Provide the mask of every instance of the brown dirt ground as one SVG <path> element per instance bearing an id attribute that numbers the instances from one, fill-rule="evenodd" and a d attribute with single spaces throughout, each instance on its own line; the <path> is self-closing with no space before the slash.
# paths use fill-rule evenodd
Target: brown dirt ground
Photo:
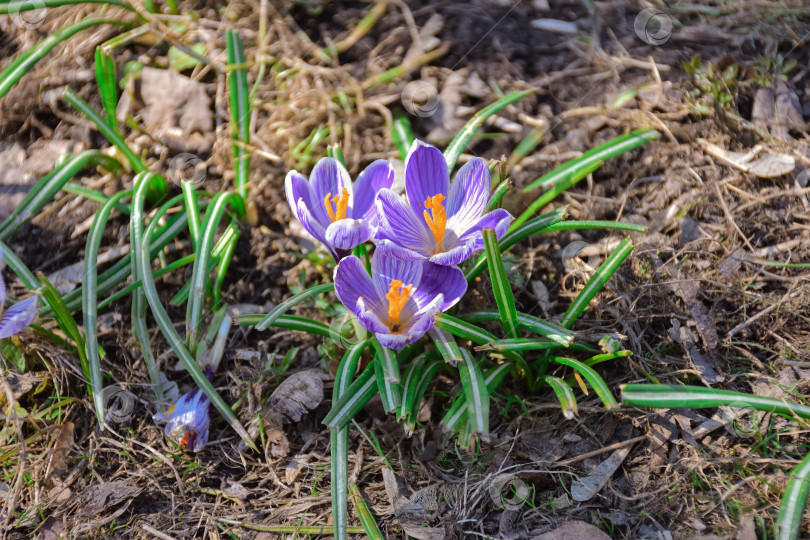
<path id="1" fill-rule="evenodd" d="M 313 51 L 344 39 L 369 6 L 364 2 L 325 2 L 319 15 L 306 10 L 319 2 L 235 2 L 224 4 L 205 1 L 180 2 L 182 10 L 200 14 L 182 42 L 207 41 L 207 57 L 223 62 L 225 27 L 241 31 L 250 62 L 267 55 L 297 72 L 293 78 L 270 70 L 258 88 L 252 121 L 251 178 L 257 225 L 245 228 L 225 288 L 226 302 L 265 305 L 285 299 L 303 269 L 308 285 L 324 279 L 327 269 L 296 258 L 302 244 L 291 235 L 283 188 L 284 173 L 300 161 L 293 148 L 319 125 L 334 128 L 312 154 L 317 159 L 329 143 L 342 144 L 352 175 L 372 159 L 397 156 L 386 125 L 406 83 L 420 79 L 436 83 L 447 108 L 479 109 L 502 93 L 532 87 L 536 92 L 508 109 L 469 152 L 489 158 L 507 157 L 535 122 L 548 122 L 549 134 L 510 174 L 518 188 L 585 150 L 637 127 L 652 126 L 662 134 L 658 140 L 604 164 L 592 177 L 560 198 L 575 219 L 621 219 L 648 225 L 649 233 L 631 235 L 636 249 L 576 328 L 586 335 L 616 334 L 634 354 L 629 360 L 604 364 L 598 369 L 618 396 L 620 384 L 653 380 L 699 384 L 800 400 L 809 397 L 808 271 L 758 265 L 757 256 L 792 263 L 810 260 L 810 198 L 801 174 L 810 163 L 806 123 L 775 139 L 751 123 L 757 86 L 752 69 L 759 57 L 783 56 L 798 63 L 786 78 L 806 121 L 810 113 L 807 38 L 810 33 L 810 10 L 801 2 L 677 3 L 667 9 L 677 22 L 673 36 L 658 47 L 645 44 L 633 31 L 639 2 L 595 2 L 558 2 L 545 11 L 541 2 L 392 2 L 380 20 L 333 64 L 319 63 Z M 749 438 L 706 426 L 715 410 L 674 413 L 625 409 L 607 414 L 593 397 L 581 396 L 578 418 L 564 420 L 551 394 L 529 395 L 520 383 L 505 383 L 493 401 L 492 440 L 464 450 L 434 429 L 458 385 L 443 375 L 426 401 L 422 425 L 411 438 L 373 402 L 357 421 L 364 432 L 374 434 L 402 484 L 412 491 L 435 485 L 434 527 L 443 527 L 449 537 L 533 538 L 572 518 L 594 524 L 614 538 L 693 538 L 716 535 L 749 539 L 751 526 L 761 539 L 774 522 L 789 469 L 808 449 L 805 427 L 767 417 L 760 432 Z M 133 417 L 113 432 L 98 433 L 76 358 L 36 333 L 20 337 L 37 383 L 47 381 L 46 392 L 19 391 L 18 402 L 26 410 L 43 410 L 48 395 L 70 396 L 61 414 L 18 418 L 26 444 L 20 445 L 7 415 L 2 452 L 5 536 L 9 538 L 55 538 L 63 530 L 71 537 L 266 538 L 289 536 L 261 531 L 261 525 L 322 525 L 330 523 L 328 433 L 320 423 L 330 400 L 297 423 L 284 426 L 288 451 L 240 454 L 232 431 L 215 419 L 210 446 L 195 456 L 176 454 L 153 423 L 147 375 L 129 330 L 129 303 L 119 300 L 110 311 L 101 341 L 112 380 L 126 382 L 139 399 Z M 29 151 L 50 140 L 69 139 L 92 149 L 107 145 L 93 127 L 57 97 L 66 84 L 100 109 L 92 71 L 94 47 L 116 33 L 106 28 L 83 32 L 40 63 L 0 104 L 0 152 L 14 143 Z M 321 340 L 290 332 L 263 332 L 235 329 L 215 384 L 246 424 L 277 384 L 263 363 L 238 352 L 258 351 L 280 359 L 292 346 L 301 348 L 293 369 L 335 366 Z M 515 251 L 512 270 L 519 309 L 545 317 L 559 316 L 584 282 L 583 274 L 565 270 L 559 253 L 575 239 L 599 246 L 621 237 L 598 232 L 546 235 Z M 82 259 L 86 236 L 73 232 L 98 206 L 66 194 L 12 239 L 11 246 L 30 268 L 47 274 Z M 232 183 L 225 75 L 214 68 L 185 73 L 204 86 L 216 112 L 211 149 L 201 153 L 208 171 L 205 187 L 215 191 Z M 387 537 L 404 538 L 385 491 L 381 460 L 366 438 L 358 435 L 350 443 L 352 474 Z M 730 107 L 709 106 L 704 114 L 694 114 L 686 95 L 694 88 L 681 63 L 696 55 L 706 63 L 743 65 Z M 76 6 L 51 10 L 41 26 L 26 29 L 0 18 L 0 67 L 57 27 L 105 9 Z M 735 152 L 760 144 L 797 160 L 794 172 L 763 179 L 723 163 L 705 151 L 701 139 Z M 622 448 L 630 452 L 605 487 L 587 502 L 571 502 L 570 485 Z M 516 475 L 532 489 L 532 502 L 516 510 L 498 510 L 487 495 L 487 486 L 504 470 Z M 363 83 L 421 52 L 416 37 L 425 45 L 435 37 L 448 52 L 388 83 L 362 88 Z M 417 138 L 432 132 L 438 145 L 466 119 L 462 113 L 413 120 Z M 166 64 L 165 44 L 135 43 L 115 53 L 119 67 L 134 59 L 157 66 Z M 158 170 L 178 151 L 129 129 L 128 138 Z M 558 35 L 530 26 L 536 18 L 576 21 L 580 35 Z M 80 181 L 111 193 L 130 182 L 87 171 Z M 127 244 L 126 220 L 116 217 L 101 249 Z M 644 85 L 648 88 L 617 109 L 608 107 L 620 93 Z M 487 301 L 488 282 L 479 279 L 466 302 Z M 189 275 L 182 273 L 161 282 L 167 298 Z M 507 207 L 519 213 L 533 198 L 518 194 L 507 199 Z M 268 13 L 266 42 L 259 44 L 260 13 Z M 184 391 L 192 384 L 181 372 L 168 372 Z M 293 483 L 285 480 L 293 461 L 302 469 Z M 322 318 L 320 308 L 300 307 L 299 314 Z M 158 353 L 170 350 L 156 333 L 153 346 Z M 337 91 L 349 96 L 345 106 L 329 96 Z M 9 373 L 6 388 L 24 387 Z M 167 370 L 176 361 L 164 353 Z M 810 538 L 810 518 L 802 531 Z"/>

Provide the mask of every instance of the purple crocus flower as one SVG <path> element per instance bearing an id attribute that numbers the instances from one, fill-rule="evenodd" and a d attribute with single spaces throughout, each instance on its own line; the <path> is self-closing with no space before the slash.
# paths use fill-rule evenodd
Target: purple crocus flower
<path id="1" fill-rule="evenodd" d="M 489 199 L 491 178 L 486 162 L 480 158 L 474 158 L 460 168 L 451 186 L 445 158 L 437 148 L 417 140 L 412 146 L 406 159 L 405 170 L 406 201 L 389 189 L 380 190 L 376 201 L 380 222 L 375 242 L 380 250 L 393 257 L 404 260 L 427 259 L 437 264 L 451 266 L 460 264 L 473 253 L 484 248 L 482 230 L 494 229 L 499 239 L 505 234 L 513 218 L 505 209 L 497 209 L 485 214 Z"/>
<path id="2" fill-rule="evenodd" d="M 3 308 L 6 297 L 6 286 L 1 274 L 0 276 L 0 314 L 0 339 L 10 337 L 17 334 L 31 324 L 37 313 L 38 309 L 37 298 L 33 296 L 16 303 L 3 313 Z M 2 261 L 3 252 L 0 248 L 0 261 Z"/>
<path id="3" fill-rule="evenodd" d="M 433 326 L 436 313 L 446 310 L 456 303 L 467 290 L 467 282 L 462 272 L 455 267 L 443 266 L 422 260 L 414 261 L 404 261 L 386 255 L 376 249 L 371 262 L 371 277 L 358 257 L 349 256 L 340 261 L 335 270 L 335 292 L 340 301 L 357 316 L 362 326 L 367 330 L 374 333 L 382 346 L 397 350 L 418 340 Z"/>
<path id="4" fill-rule="evenodd" d="M 376 229 L 376 210 L 374 204 L 377 193 L 383 188 L 390 188 L 394 180 L 394 170 L 386 160 L 372 162 L 358 177 L 353 185 L 348 173 L 340 162 L 332 158 L 322 158 L 315 166 L 309 180 L 296 171 L 290 171 L 284 181 L 287 200 L 294 214 L 305 229 L 328 248 L 336 261 L 349 254 L 353 248 L 371 239 Z"/>
<path id="5" fill-rule="evenodd" d="M 161 423 L 166 422 L 165 435 L 186 451 L 197 452 L 203 449 L 208 442 L 210 419 L 210 401 L 199 388 L 185 394 L 172 406 L 165 412 L 154 415 L 154 420 Z M 209 381 L 213 376 L 213 371 L 209 369 L 205 371 Z"/>

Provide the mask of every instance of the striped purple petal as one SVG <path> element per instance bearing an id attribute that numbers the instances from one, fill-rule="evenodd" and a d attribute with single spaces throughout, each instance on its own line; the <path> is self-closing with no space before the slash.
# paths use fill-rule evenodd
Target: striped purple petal
<path id="1" fill-rule="evenodd" d="M 38 310 L 37 297 L 33 296 L 19 302 L 12 306 L 0 315 L 0 339 L 9 337 L 17 334 L 30 325 L 36 316 Z"/>
<path id="2" fill-rule="evenodd" d="M 482 216 L 470 227 L 465 231 L 460 240 L 469 242 L 471 239 L 475 241 L 475 252 L 484 249 L 482 233 L 483 229 L 491 229 L 495 230 L 497 239 L 500 239 L 505 235 L 514 219 L 512 215 L 505 209 L 496 209 Z"/>
<path id="3" fill-rule="evenodd" d="M 474 158 L 461 167 L 454 179 L 451 187 L 446 209 L 448 219 L 447 228 L 456 232 L 459 236 L 476 222 L 485 210 L 489 199 L 491 179 L 489 169 L 485 161 L 480 158 Z"/>
<path id="4" fill-rule="evenodd" d="M 324 225 L 314 218 L 309 209 L 303 200 L 299 200 L 297 210 L 298 208 L 298 218 L 303 228 L 320 242 L 326 243 L 326 233 Z"/>
<path id="5" fill-rule="evenodd" d="M 397 259 L 405 261 L 417 261 L 426 260 L 425 256 L 416 251 L 405 248 L 388 239 L 380 239 L 380 228 L 375 238 L 376 247 L 376 251 L 389 257 L 397 258 Z"/>
<path id="6" fill-rule="evenodd" d="M 335 293 L 344 306 L 357 315 L 357 309 L 358 299 L 363 298 L 366 308 L 373 311 L 380 309 L 385 299 L 380 295 L 371 278 L 359 258 L 351 255 L 342 259 L 338 264 L 334 272 Z"/>
<path id="7" fill-rule="evenodd" d="M 467 281 L 462 271 L 453 266 L 444 266 L 425 261 L 423 265 L 422 276 L 418 287 L 411 295 L 421 311 L 427 306 L 439 295 L 443 295 L 444 302 L 441 306 L 442 311 L 449 309 L 463 296 L 467 289 Z"/>
<path id="8" fill-rule="evenodd" d="M 382 299 L 389 292 L 391 282 L 395 280 L 401 281 L 404 286 L 412 285 L 414 289 L 418 288 L 422 275 L 422 271 L 423 265 L 422 261 L 404 261 L 388 256 L 379 252 L 380 251 L 376 249 L 371 261 L 372 271 L 372 279 L 377 290 Z"/>
<path id="9" fill-rule="evenodd" d="M 408 205 L 397 195 L 389 189 L 382 189 L 377 196 L 376 203 L 380 219 L 380 229 L 376 238 L 389 240 L 400 246 L 426 256 L 431 253 L 436 243 L 424 220 L 416 215 Z"/>
<path id="10" fill-rule="evenodd" d="M 372 163 L 359 174 L 353 186 L 353 195 L 351 215 L 354 219 L 363 219 L 370 221 L 376 219 L 376 209 L 374 203 L 377 193 L 384 188 L 389 188 L 393 185 L 395 173 L 393 168 L 387 160 L 377 160 Z"/>
<path id="11" fill-rule="evenodd" d="M 384 347 L 394 350 L 400 350 L 405 347 L 405 346 L 418 340 L 420 338 L 409 339 L 409 336 L 405 334 L 380 333 L 375 335 L 379 343 Z"/>
<path id="12" fill-rule="evenodd" d="M 425 209 L 424 204 L 427 198 L 440 194 L 448 197 L 450 189 L 449 175 L 446 162 L 441 151 L 426 143 L 415 140 L 410 149 L 405 164 L 405 183 L 408 200 L 414 213 L 421 218 Z"/>
<path id="13" fill-rule="evenodd" d="M 356 314 L 361 324 L 366 330 L 375 334 L 375 335 L 391 333 L 389 329 L 382 321 L 377 313 L 369 308 L 363 298 L 364 297 L 359 297 L 356 304 Z"/>
<path id="14" fill-rule="evenodd" d="M 359 245 L 371 239 L 375 231 L 368 222 L 362 219 L 353 219 L 345 218 L 332 223 L 328 226 L 325 232 L 325 238 L 327 243 L 340 250 L 350 250 Z"/>
<path id="15" fill-rule="evenodd" d="M 444 252 L 439 253 L 430 257 L 429 261 L 436 264 L 446 266 L 456 266 L 460 264 L 470 257 L 475 250 L 476 244 L 475 239 L 467 239 L 467 240 Z"/>
<path id="16" fill-rule="evenodd" d="M 312 192 L 312 205 L 323 210 L 326 223 L 329 223 L 324 204 L 324 199 L 328 196 L 332 197 L 341 195 L 343 188 L 347 189 L 351 196 L 352 190 L 352 186 L 349 174 L 340 162 L 333 158 L 326 157 L 319 160 L 310 175 L 310 179 Z"/>
<path id="17" fill-rule="evenodd" d="M 298 206 L 300 200 L 308 208 L 312 207 L 312 194 L 308 179 L 296 171 L 290 170 L 285 177 L 285 193 L 287 201 L 295 217 L 300 220 Z M 326 214 L 324 209 L 323 215 L 312 216 L 321 221 L 327 218 Z"/>
<path id="18" fill-rule="evenodd" d="M 173 407 L 160 415 L 155 415 L 155 419 L 159 421 L 167 421 L 165 432 L 166 436 L 181 446 L 184 450 L 196 452 L 202 450 L 208 441 L 210 421 L 210 402 L 200 389 L 196 389 L 183 395 Z"/>

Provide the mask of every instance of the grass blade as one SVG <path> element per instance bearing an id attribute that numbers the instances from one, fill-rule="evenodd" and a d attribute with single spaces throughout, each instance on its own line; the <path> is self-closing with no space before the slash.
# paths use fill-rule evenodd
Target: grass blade
<path id="1" fill-rule="evenodd" d="M 639 147 L 657 138 L 659 134 L 655 131 L 647 128 L 634 131 L 616 138 L 586 152 L 580 157 L 570 161 L 544 175 L 522 190 L 528 192 L 536 188 L 551 184 L 556 184 L 560 182 L 574 170 L 599 162 L 602 162 Z"/>
<path id="2" fill-rule="evenodd" d="M 338 401 L 333 404 L 332 408 L 323 421 L 326 426 L 333 429 L 340 429 L 346 426 L 365 406 L 368 402 L 377 392 L 377 381 L 375 377 L 375 371 L 374 362 L 371 362 L 358 377 L 346 390 Z"/>
<path id="3" fill-rule="evenodd" d="M 548 213 L 537 217 L 524 224 L 524 225 L 508 233 L 499 241 L 498 247 L 502 254 L 517 243 L 534 235 L 545 232 L 553 225 L 563 221 L 567 216 L 567 206 L 563 206 Z M 480 274 L 486 266 L 486 254 L 481 254 L 474 264 L 465 272 L 465 276 L 469 282 Z"/>
<path id="4" fill-rule="evenodd" d="M 559 182 L 552 184 L 550 189 L 545 192 L 532 202 L 529 206 L 510 226 L 510 230 L 516 230 L 537 212 L 559 196 L 561 193 L 577 184 L 580 181 L 600 168 L 603 163 L 601 160 L 593 163 L 587 162 L 577 168 L 572 169 L 569 174 L 563 178 Z"/>
<path id="5" fill-rule="evenodd" d="M 224 247 L 220 256 L 214 283 L 213 298 L 213 303 L 214 309 L 218 309 L 221 303 L 221 293 L 225 278 L 236 248 L 237 243 L 241 234 L 234 221 L 228 227 L 232 232 L 232 236 L 224 243 Z"/>
<path id="6" fill-rule="evenodd" d="M 520 337 L 517 313 L 513 294 L 507 278 L 494 230 L 483 230 L 483 237 L 487 262 L 491 278 L 493 292 L 504 329 L 508 338 L 516 339 Z"/>
<path id="7" fill-rule="evenodd" d="M 126 157 L 134 171 L 138 173 L 147 171 L 147 168 L 141 159 L 133 152 L 117 129 L 112 129 L 93 108 L 72 91 L 70 88 L 66 88 L 63 94 L 63 98 L 71 105 L 82 113 L 95 124 L 100 133 Z M 158 198 L 163 195 L 165 191 L 155 194 L 149 194 L 149 198 Z M 156 176 L 154 181 L 158 182 L 161 178 Z"/>
<path id="8" fill-rule="evenodd" d="M 365 533 L 370 540 L 384 540 L 384 537 L 375 520 L 365 500 L 362 496 L 359 490 L 355 484 L 350 484 L 349 490 L 353 500 L 358 517 L 363 527 Z"/>
<path id="9" fill-rule="evenodd" d="M 309 288 L 301 293 L 297 294 L 282 302 L 265 315 L 265 316 L 256 327 L 259 330 L 264 330 L 274 322 L 277 318 L 285 313 L 291 308 L 308 299 L 334 290 L 334 283 L 328 283 Z"/>
<path id="10" fill-rule="evenodd" d="M 808 453 L 793 471 L 783 495 L 782 502 L 776 525 L 775 540 L 798 540 L 804 511 L 810 491 L 810 453 Z"/>
<path id="11" fill-rule="evenodd" d="M 38 181 L 19 204 L 0 226 L 0 240 L 6 240 L 14 234 L 29 220 L 39 213 L 44 206 L 49 203 L 66 184 L 71 179 L 82 170 L 90 166 L 99 166 L 111 171 L 117 171 L 121 166 L 119 162 L 96 150 L 87 150 L 73 156 L 66 160 Z"/>
<path id="12" fill-rule="evenodd" d="M 150 259 L 156 257 L 158 253 L 170 243 L 186 226 L 186 217 L 184 211 L 170 217 L 164 226 L 158 228 L 152 235 L 153 237 L 151 241 L 152 251 Z M 128 278 L 131 272 L 131 252 L 127 254 L 99 276 L 97 292 L 99 296 L 109 292 Z M 64 296 L 63 300 L 70 311 L 75 311 L 81 307 L 81 297 L 83 293 L 83 286 L 80 286 Z"/>
<path id="13" fill-rule="evenodd" d="M 568 347 L 573 342 L 574 334 L 571 330 L 561 326 L 518 311 L 518 323 L 521 328 L 558 342 Z M 494 310 L 478 310 L 461 314 L 459 318 L 470 323 L 474 323 L 500 321 L 501 317 L 498 311 Z"/>
<path id="14" fill-rule="evenodd" d="M 96 77 L 104 113 L 104 118 L 108 126 L 114 130 L 118 130 L 116 112 L 118 100 L 117 89 L 117 80 L 116 65 L 114 60 L 111 55 L 105 50 L 103 46 L 98 46 L 95 52 L 95 65 Z"/>
<path id="15" fill-rule="evenodd" d="M 553 357 L 548 359 L 560 364 L 568 366 L 576 370 L 589 384 L 592 387 L 607 409 L 618 408 L 618 404 L 614 396 L 613 396 L 603 378 L 592 368 L 577 360 L 569 358 L 557 357 Z"/>
<path id="16" fill-rule="evenodd" d="M 760 411 L 775 413 L 790 419 L 800 418 L 805 419 L 810 419 L 810 406 L 787 402 L 783 400 L 738 392 L 694 386 L 643 384 L 629 384 L 623 386 L 621 390 L 622 405 L 654 408 L 691 409 L 710 408 L 728 406 L 743 408 L 750 408 Z"/>
<path id="17" fill-rule="evenodd" d="M 401 109 L 397 109 L 394 114 L 393 124 L 391 128 L 391 133 L 394 144 L 400 154 L 400 158 L 404 161 L 415 138 L 412 129 L 411 124 L 407 116 Z"/>
<path id="18" fill-rule="evenodd" d="M 522 352 L 527 351 L 550 350 L 555 350 L 563 348 L 574 350 L 578 349 L 561 343 L 557 341 L 536 339 L 527 339 L 519 338 L 517 339 L 511 339 L 495 340 L 487 344 L 477 348 L 477 350 L 488 350 L 509 351 Z"/>
<path id="19" fill-rule="evenodd" d="M 648 228 L 644 225 L 640 225 L 624 222 L 598 220 L 596 221 L 566 221 L 548 226 L 543 232 L 551 232 L 573 230 L 604 229 L 619 230 L 623 230 L 642 233 L 647 232 Z"/>
<path id="20" fill-rule="evenodd" d="M 249 128 L 250 120 L 249 88 L 247 78 L 247 68 L 237 68 L 233 66 L 244 66 L 246 62 L 243 43 L 238 32 L 228 29 L 226 33 L 226 44 L 229 70 L 227 76 L 230 99 L 230 106 L 232 126 L 233 150 L 236 192 L 246 201 L 248 196 L 249 170 L 249 153 L 245 147 L 250 141 L 250 132 Z"/>
<path id="21" fill-rule="evenodd" d="M 513 92 L 478 111 L 457 134 L 445 150 L 444 155 L 448 168 L 452 172 L 461 154 L 467 147 L 486 119 L 535 91 L 531 89 L 527 90 Z"/>
<path id="22" fill-rule="evenodd" d="M 439 353 L 448 364 L 455 366 L 463 359 L 461 351 L 452 335 L 439 326 L 435 326 L 428 331 Z"/>
<path id="23" fill-rule="evenodd" d="M 491 211 L 499 207 L 500 203 L 504 196 L 508 193 L 512 186 L 512 182 L 509 177 L 498 184 L 496 188 L 492 191 L 489 202 L 486 209 L 487 212 Z"/>
<path id="24" fill-rule="evenodd" d="M 377 382 L 378 389 L 380 393 L 385 411 L 390 414 L 402 405 L 402 387 L 400 383 L 401 378 L 397 356 L 394 352 L 379 344 L 376 339 L 371 341 L 376 353 L 373 361 Z"/>
<path id="25" fill-rule="evenodd" d="M 172 322 L 162 305 L 153 280 L 150 265 L 150 259 L 144 255 L 152 253 L 150 237 L 151 230 L 157 225 L 154 220 L 145 233 L 137 234 L 143 239 L 140 248 L 133 251 L 138 270 L 138 276 L 142 282 L 142 288 L 157 324 L 161 332 L 196 384 L 208 398 L 217 410 L 251 449 L 258 451 L 252 440 L 229 406 L 225 402 L 205 376 L 185 346 L 182 339 L 176 331 Z M 132 205 L 132 215 L 137 217 L 135 224 L 138 229 L 143 227 L 143 215 L 144 200 L 154 173 L 139 174 L 136 179 Z"/>
<path id="26" fill-rule="evenodd" d="M 91 27 L 106 24 L 128 27 L 133 27 L 130 23 L 116 20 L 95 18 L 81 20 L 76 23 L 60 28 L 14 60 L 0 75 L 0 98 L 6 95 L 11 88 L 16 84 L 45 56 L 60 43 L 81 31 Z M 27 2 L 37 8 L 41 7 L 38 2 Z"/>
<path id="27" fill-rule="evenodd" d="M 497 337 L 493 334 L 477 326 L 444 313 L 438 313 L 435 318 L 436 327 L 446 331 L 462 339 L 466 339 L 480 345 L 491 343 L 496 341 Z"/>
<path id="28" fill-rule="evenodd" d="M 108 199 L 96 213 L 88 235 L 85 252 L 82 295 L 82 313 L 85 332 L 85 355 L 88 361 L 89 381 L 93 403 L 99 425 L 103 427 L 105 415 L 103 395 L 103 382 L 100 363 L 99 348 L 97 338 L 97 312 L 98 298 L 97 289 L 98 275 L 97 258 L 102 238 L 110 213 L 117 203 L 123 198 L 131 195 L 131 191 L 121 191 Z"/>
<path id="29" fill-rule="evenodd" d="M 181 187 L 188 219 L 188 224 L 192 248 L 195 252 L 199 239 L 201 223 L 199 205 L 197 199 L 197 194 L 194 186 L 194 182 L 190 180 L 185 180 L 181 183 Z"/>
<path id="30" fill-rule="evenodd" d="M 305 332 L 326 337 L 331 337 L 331 332 L 330 327 L 324 323 L 307 318 L 287 315 L 281 315 L 270 326 L 292 330 Z M 245 326 L 254 326 L 259 324 L 266 315 L 259 314 L 238 315 L 235 319 L 237 324 Z"/>
<path id="31" fill-rule="evenodd" d="M 488 436 L 490 395 L 487 390 L 486 380 L 479 366 L 474 360 L 471 354 L 466 349 L 462 349 L 463 361 L 459 363 L 459 372 L 467 406 L 469 418 L 474 432 L 486 437 Z"/>
<path id="32" fill-rule="evenodd" d="M 233 192 L 223 192 L 216 195 L 206 211 L 202 234 L 197 247 L 191 280 L 191 287 L 187 306 L 186 323 L 186 338 L 190 352 L 194 354 L 201 334 L 205 297 L 208 282 L 209 262 L 212 256 L 212 249 L 218 225 L 229 204 L 241 218 L 245 211 L 242 197 Z"/>
<path id="33" fill-rule="evenodd" d="M 633 250 L 633 244 L 628 236 L 617 247 L 591 277 L 561 318 L 561 324 L 566 328 L 570 328 L 588 306 L 590 302 L 618 269 L 621 264 Z"/>
<path id="34" fill-rule="evenodd" d="M 336 539 L 346 539 L 348 522 L 348 460 L 349 428 L 347 424 L 344 428 L 331 430 L 331 494 L 334 531 Z M 350 386 L 359 360 L 368 343 L 364 341 L 351 347 L 345 354 L 338 367 L 334 382 L 332 401 L 337 402 Z"/>
<path id="35" fill-rule="evenodd" d="M 124 0 L 40 0 L 36 1 L 28 0 L 8 0 L 0 4 L 0 15 L 15 15 L 21 12 L 38 9 L 58 7 L 66 5 L 72 5 L 88 3 L 89 4 L 95 3 L 112 5 L 125 8 L 132 11 L 132 7 Z"/>
<path id="36" fill-rule="evenodd" d="M 4 242 L 0 239 L 0 248 L 3 254 L 3 260 L 21 281 L 25 287 L 32 291 L 40 289 L 42 285 L 34 275 L 27 267 Z M 41 318 L 49 315 L 45 313 L 40 313 Z M 41 297 L 40 301 L 43 305 L 47 303 Z"/>
<path id="37" fill-rule="evenodd" d="M 467 425 L 468 413 L 468 409 L 465 396 L 461 395 L 456 398 L 450 409 L 443 418 L 440 424 L 443 429 L 458 433 Z M 510 363 L 504 363 L 496 366 L 488 370 L 484 376 L 488 395 L 492 395 L 497 388 L 509 372 L 514 366 Z"/>
<path id="38" fill-rule="evenodd" d="M 132 292 L 131 317 L 131 326 L 133 335 L 138 343 L 149 375 L 152 388 L 155 395 L 158 410 L 162 411 L 165 406 L 160 375 L 151 346 L 150 334 L 147 323 L 147 301 L 143 286 Z M 143 243 L 143 216 L 137 216 L 133 210 L 130 214 L 130 253 L 140 250 Z M 130 257 L 132 279 L 143 281 L 140 277 L 140 270 L 137 263 L 137 258 Z M 173 199 L 162 206 L 152 220 L 157 223 L 169 208 L 174 205 L 175 200 Z M 141 173 L 136 178 L 136 182 L 142 179 L 147 182 L 152 181 L 147 177 L 153 173 Z"/>
<path id="39" fill-rule="evenodd" d="M 212 272 L 228 247 L 231 243 L 237 241 L 234 237 L 240 235 L 233 221 L 226 229 L 213 248 L 209 262 L 206 274 Z M 192 282 L 188 280 L 181 288 L 175 296 L 170 300 L 170 304 L 174 306 L 182 306 L 188 299 L 191 289 Z"/>
<path id="40" fill-rule="evenodd" d="M 556 377 L 547 375 L 542 378 L 552 389 L 561 405 L 563 414 L 566 419 L 573 420 L 577 411 L 577 404 L 575 396 L 571 387 L 564 381 Z"/>

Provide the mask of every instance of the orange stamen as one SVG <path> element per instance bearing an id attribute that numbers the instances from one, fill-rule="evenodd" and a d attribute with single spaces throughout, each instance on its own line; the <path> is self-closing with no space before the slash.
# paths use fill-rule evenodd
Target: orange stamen
<path id="1" fill-rule="evenodd" d="M 406 304 L 412 289 L 412 285 L 404 286 L 402 281 L 393 279 L 390 283 L 390 290 L 385 296 L 388 301 L 388 327 L 395 333 L 399 331 L 401 313 Z"/>
<path id="2" fill-rule="evenodd" d="M 446 213 L 443 204 L 446 196 L 439 194 L 427 198 L 424 204 L 427 210 L 424 211 L 424 218 L 436 241 L 437 247 L 441 247 L 446 228 Z"/>
<path id="3" fill-rule="evenodd" d="M 193 445 L 196 439 L 197 435 L 196 431 L 192 429 L 187 431 L 180 442 L 180 446 L 184 449 L 188 449 L 189 447 Z"/>
<path id="4" fill-rule="evenodd" d="M 347 213 L 349 200 L 349 192 L 347 188 L 343 188 L 340 195 L 336 195 L 333 197 L 331 193 L 327 194 L 323 201 L 325 207 L 330 221 L 333 222 L 345 218 Z"/>

